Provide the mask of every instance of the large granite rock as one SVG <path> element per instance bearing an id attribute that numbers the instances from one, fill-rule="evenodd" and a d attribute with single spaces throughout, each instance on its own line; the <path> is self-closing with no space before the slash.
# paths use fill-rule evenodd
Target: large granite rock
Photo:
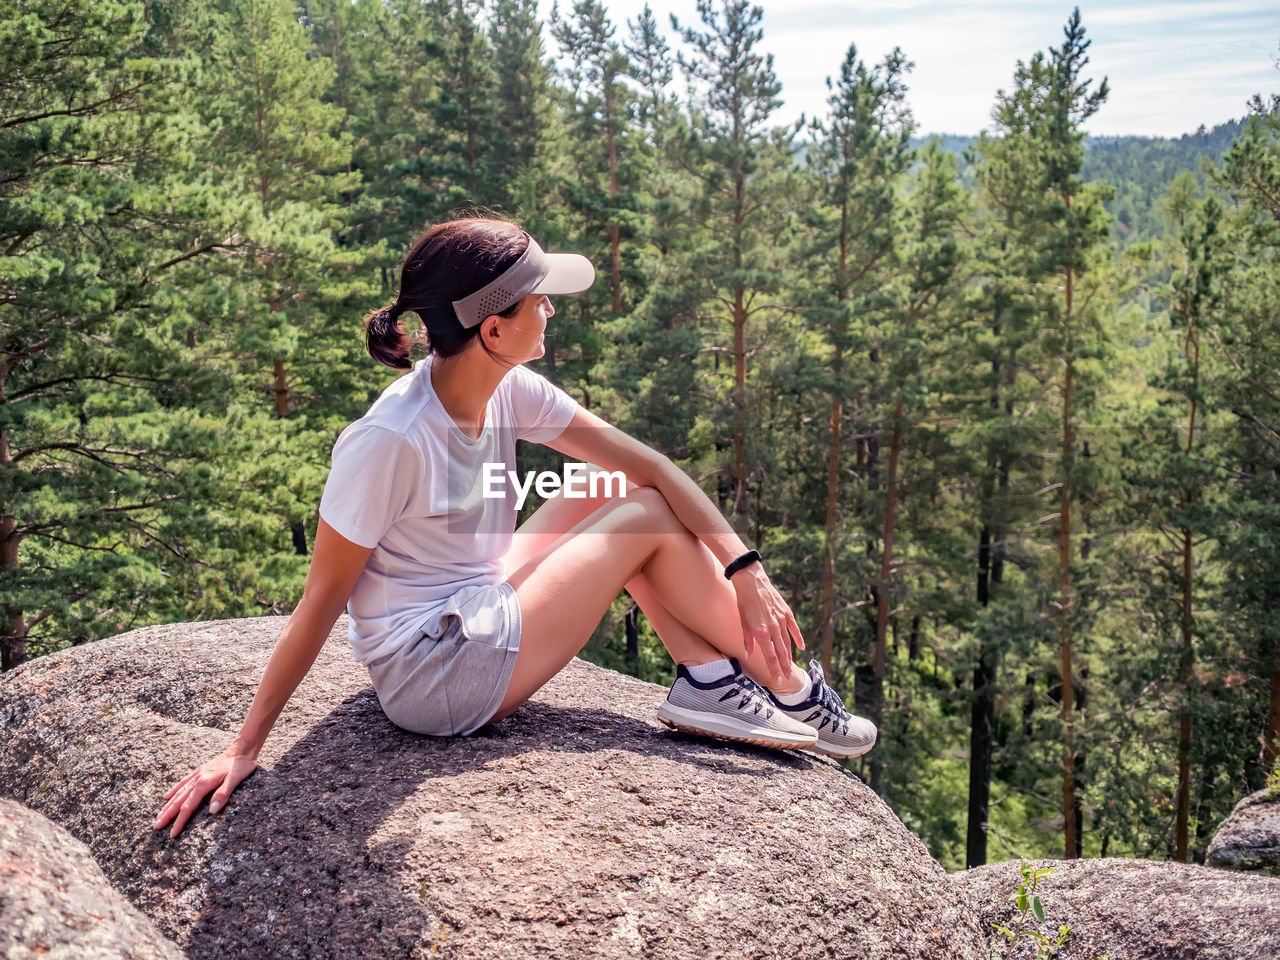
<path id="1" fill-rule="evenodd" d="M 1215 832 L 1207 852 L 1206 863 L 1211 866 L 1243 871 L 1280 871 L 1280 798 L 1271 798 L 1267 790 L 1263 790 L 1243 798 Z"/>
<path id="2" fill-rule="evenodd" d="M 1044 925 L 1037 925 L 1028 913 L 1028 926 L 1055 939 L 1061 924 L 1071 925 L 1071 936 L 1054 960 L 1096 960 L 1109 952 L 1113 960 L 1276 960 L 1280 955 L 1280 879 L 1232 875 L 1200 865 L 1123 859 L 1092 859 L 1069 861 L 1033 861 L 1035 869 L 1057 868 L 1040 880 L 1038 892 L 1047 915 Z M 1006 947 L 1009 941 L 990 925 L 995 922 L 1012 929 L 1020 912 L 1010 900 L 1019 882 L 1019 862 L 1012 861 L 975 868 L 951 875 L 958 893 L 972 897 L 981 911 L 981 921 L 993 947 Z M 1019 958 L 1035 956 L 1031 941 L 1023 937 L 1014 955 Z"/>
<path id="3" fill-rule="evenodd" d="M 0 678 L 0 789 L 84 839 L 111 882 L 192 958 L 594 957 L 985 958 L 985 940 L 973 908 L 918 841 L 868 788 L 834 763 L 818 757 L 722 744 L 670 733 L 654 719 L 665 690 L 576 661 L 512 718 L 469 738 L 431 739 L 400 730 L 384 718 L 365 671 L 351 660 L 342 619 L 277 723 L 255 770 L 216 817 L 201 810 L 176 840 L 151 828 L 167 789 L 194 766 L 224 749 L 240 726 L 284 619 L 265 619 L 151 627 L 35 660 Z"/>
<path id="4" fill-rule="evenodd" d="M 154 926 L 113 889 L 83 843 L 46 818 L 11 800 L 0 799 L 0 958 L 16 960 L 182 960 L 182 952 L 160 934 Z"/>

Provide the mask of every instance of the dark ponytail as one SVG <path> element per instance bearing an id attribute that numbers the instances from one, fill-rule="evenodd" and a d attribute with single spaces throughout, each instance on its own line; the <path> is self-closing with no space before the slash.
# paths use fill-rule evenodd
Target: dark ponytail
<path id="1" fill-rule="evenodd" d="M 399 295 L 393 304 L 370 312 L 365 321 L 365 342 L 370 355 L 380 364 L 403 370 L 412 368 L 410 357 L 413 341 L 398 317 L 406 311 L 419 315 L 425 328 L 428 352 L 443 358 L 459 354 L 479 335 L 481 324 L 464 329 L 451 304 L 484 287 L 518 260 L 528 246 L 523 229 L 508 220 L 478 216 L 445 222 L 432 227 L 421 236 L 402 265 Z M 506 317 L 520 308 L 518 302 L 501 314 Z"/>
<path id="2" fill-rule="evenodd" d="M 409 369 L 413 366 L 410 361 L 412 339 L 406 332 L 399 318 L 403 308 L 398 301 L 389 306 L 372 310 L 365 320 L 365 341 L 368 352 L 378 363 L 397 369 Z"/>

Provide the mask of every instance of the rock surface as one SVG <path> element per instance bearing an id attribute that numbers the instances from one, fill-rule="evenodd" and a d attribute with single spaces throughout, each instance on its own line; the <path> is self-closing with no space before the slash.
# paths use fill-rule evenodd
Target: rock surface
<path id="1" fill-rule="evenodd" d="M 0 955 L 7 960 L 118 960 L 182 960 L 182 952 L 160 934 L 153 925 L 112 888 L 85 845 L 46 818 L 11 800 L 0 799 Z"/>
<path id="2" fill-rule="evenodd" d="M 1207 852 L 1206 863 L 1211 866 L 1236 870 L 1280 870 L 1280 798 L 1272 799 L 1265 789 L 1242 799 L 1215 832 Z"/>
<path id="3" fill-rule="evenodd" d="M 1041 926 L 1028 913 L 1028 926 L 1055 939 L 1062 923 L 1071 925 L 1071 936 L 1054 960 L 1096 960 L 1109 952 L 1112 960 L 1274 960 L 1280 956 L 1280 879 L 1233 875 L 1201 865 L 1122 859 L 1092 859 L 1069 861 L 1032 861 L 1034 869 L 1057 868 L 1040 880 L 1039 891 L 1047 918 Z M 1019 882 L 1019 862 L 1013 861 L 975 868 L 951 875 L 957 891 L 976 900 L 991 947 L 1007 947 L 1008 940 L 990 925 L 994 922 L 1013 929 L 1020 913 L 1010 899 Z M 1023 937 L 1015 952 L 1017 958 L 1035 956 L 1031 943 Z"/>
<path id="4" fill-rule="evenodd" d="M 243 719 L 284 620 L 265 618 L 152 627 L 41 658 L 0 677 L 0 791 L 43 813 L 85 841 L 113 885 L 193 958 L 647 957 L 668 958 L 986 958 L 976 911 L 919 842 L 866 786 L 835 764 L 819 757 L 723 744 L 670 733 L 654 719 L 665 690 L 576 661 L 512 718 L 468 738 L 433 739 L 401 731 L 382 714 L 366 671 L 351 659 L 342 618 L 275 726 L 254 771 L 215 817 L 201 809 L 176 840 L 151 828 L 169 786 L 228 745 Z"/>

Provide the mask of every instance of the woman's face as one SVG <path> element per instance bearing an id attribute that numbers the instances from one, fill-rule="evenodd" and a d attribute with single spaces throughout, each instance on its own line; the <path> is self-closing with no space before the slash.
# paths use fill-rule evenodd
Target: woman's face
<path id="1" fill-rule="evenodd" d="M 500 334 L 498 350 L 503 356 L 516 364 L 543 357 L 545 351 L 544 335 L 548 319 L 556 313 L 548 297 L 542 294 L 529 294 L 524 297 L 518 310 L 508 318 L 498 317 Z"/>

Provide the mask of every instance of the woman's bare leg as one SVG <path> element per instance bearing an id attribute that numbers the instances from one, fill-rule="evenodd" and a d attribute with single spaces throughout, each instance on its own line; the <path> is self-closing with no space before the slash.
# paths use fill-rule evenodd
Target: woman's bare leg
<path id="1" fill-rule="evenodd" d="M 638 604 L 674 661 L 687 667 L 733 656 L 740 660 L 749 676 L 768 687 L 779 688 L 761 653 L 747 658 L 743 652 L 719 650 L 674 615 L 663 604 L 646 573 L 641 571 L 623 586 Z M 601 507 L 618 499 L 610 497 L 567 498 L 557 494 L 546 500 L 516 532 L 512 545 L 505 560 L 508 572 L 512 572 L 557 542 Z M 719 564 L 706 546 L 698 542 L 699 546 L 714 569 L 719 570 Z M 792 682 L 783 683 L 784 692 L 797 688 L 799 672 L 793 670 Z M 640 488 L 627 481 L 628 495 Z M 727 589 L 727 582 L 720 579 L 716 585 Z M 729 587 L 726 591 L 733 597 L 736 608 L 736 596 Z M 590 464 L 592 472 L 599 469 Z"/>
<path id="2" fill-rule="evenodd" d="M 751 677 L 785 692 L 801 687 L 804 673 L 792 664 L 790 677 L 780 683 L 771 676 L 761 649 L 746 657 L 735 594 L 711 552 L 679 522 L 657 489 L 639 488 L 605 504 L 509 574 L 521 607 L 522 637 L 511 685 L 494 719 L 506 717 L 556 673 L 583 647 L 618 590 L 642 573 L 663 608 L 691 634 L 709 644 L 720 656 L 738 657 Z"/>
<path id="3" fill-rule="evenodd" d="M 671 614 L 661 602 L 645 574 L 641 573 L 626 583 L 625 589 L 642 611 L 675 663 L 690 666 L 708 663 L 724 658 L 726 655 Z"/>
<path id="4" fill-rule="evenodd" d="M 616 498 L 604 496 L 573 498 L 556 495 L 546 500 L 517 531 L 505 560 L 508 571 L 512 572 L 562 538 L 572 529 L 605 504 L 613 502 Z M 675 662 L 689 666 L 706 663 L 723 658 L 723 654 L 671 614 L 662 604 L 642 571 L 625 584 L 624 588 L 638 604 Z M 637 490 L 638 486 L 628 481 L 628 493 Z"/>

